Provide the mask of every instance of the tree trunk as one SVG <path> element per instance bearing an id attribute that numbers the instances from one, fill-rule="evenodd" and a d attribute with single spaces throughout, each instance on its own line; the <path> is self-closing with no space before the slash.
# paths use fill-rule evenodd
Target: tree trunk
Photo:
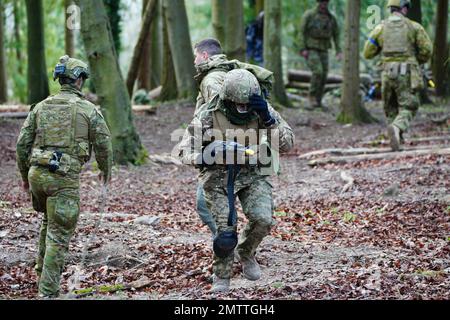
<path id="1" fill-rule="evenodd" d="M 243 0 L 227 0 L 227 5 L 225 13 L 226 19 L 226 40 L 225 51 L 229 59 L 237 59 L 241 61 L 245 61 L 246 55 L 246 42 L 244 21 L 244 17 Z"/>
<path id="2" fill-rule="evenodd" d="M 17 1 L 13 1 L 13 5 L 14 25 L 14 30 L 15 48 L 17 61 L 19 62 L 23 61 L 22 58 L 22 44 L 20 32 L 20 14 L 18 5 Z M 18 63 L 18 73 L 23 76 L 23 68 L 21 63 Z"/>
<path id="3" fill-rule="evenodd" d="M 176 83 L 175 73 L 172 56 L 170 48 L 167 29 L 167 25 L 165 15 L 165 10 L 163 7 L 162 11 L 163 17 L 162 21 L 163 25 L 162 29 L 163 31 L 163 65 L 161 78 L 161 82 L 162 86 L 161 93 L 159 99 L 161 101 L 168 101 L 173 100 L 177 98 L 178 94 Z"/>
<path id="4" fill-rule="evenodd" d="M 47 73 L 45 55 L 44 28 L 43 5 L 41 0 L 26 0 L 26 3 L 28 26 L 28 103 L 31 104 L 39 102 L 43 100 L 49 96 L 48 74 Z"/>
<path id="5" fill-rule="evenodd" d="M 263 0 L 256 0 L 255 3 L 255 12 L 256 18 L 262 10 L 263 11 L 264 11 L 265 3 L 265 1 Z"/>
<path id="6" fill-rule="evenodd" d="M 156 0 L 157 2 L 155 17 L 151 26 L 150 31 L 151 42 L 150 63 L 150 89 L 153 89 L 159 87 L 161 83 L 162 64 L 163 48 L 163 38 L 162 27 L 163 23 L 162 12 L 162 0 Z"/>
<path id="7" fill-rule="evenodd" d="M 212 0 L 212 23 L 214 31 L 214 35 L 216 39 L 220 42 L 225 52 L 226 52 L 226 16 L 225 12 L 227 12 L 226 5 L 228 1 L 226 0 Z"/>
<path id="8" fill-rule="evenodd" d="M 185 98 L 194 99 L 196 94 L 196 85 L 194 80 L 195 70 L 193 61 L 194 59 L 189 30 L 188 20 L 184 0 L 164 0 L 164 6 L 168 37 L 175 73 L 178 95 L 179 98 Z"/>
<path id="9" fill-rule="evenodd" d="M 103 0 L 107 14 L 107 16 L 109 21 L 115 49 L 117 56 L 121 55 L 120 54 L 121 48 L 121 31 L 122 33 L 120 12 L 121 4 L 121 0 Z M 98 0 L 93 0 L 96 1 Z"/>
<path id="10" fill-rule="evenodd" d="M 147 41 L 150 35 L 150 26 L 155 14 L 156 4 L 156 0 L 149 0 L 144 16 L 141 29 L 136 46 L 135 46 L 126 82 L 127 88 L 130 98 L 133 94 L 134 85 L 138 76 L 139 72 L 139 67 L 142 62 L 144 57 L 142 53 L 144 52 L 144 45 L 146 48 L 148 44 Z"/>
<path id="11" fill-rule="evenodd" d="M 448 60 L 447 50 L 448 16 L 449 4 L 449 0 L 438 0 L 437 11 L 436 28 L 434 48 L 433 67 L 433 73 L 435 78 L 436 86 L 436 95 L 440 97 L 446 96 L 449 92 L 448 88 L 447 83 L 446 61 Z"/>
<path id="12" fill-rule="evenodd" d="M 356 0 L 352 1 L 347 1 L 346 5 L 345 26 L 345 43 L 343 69 L 343 79 L 341 105 L 341 112 L 336 121 L 343 123 L 353 123 L 370 122 L 371 118 L 367 111 L 362 107 L 362 98 L 360 92 L 359 55 L 359 39 L 360 17 L 360 9 L 361 5 L 360 0 Z"/>
<path id="13" fill-rule="evenodd" d="M 152 44 L 151 32 L 149 32 L 145 38 L 145 42 L 142 49 L 141 58 L 141 62 L 140 69 L 138 77 L 138 89 L 144 89 L 147 91 L 151 91 L 150 80 L 150 75 L 151 71 L 150 66 L 150 56 Z M 143 0 L 142 14 L 142 18 L 144 21 L 145 13 L 146 9 L 149 2 L 149 0 Z"/>
<path id="14" fill-rule="evenodd" d="M 284 84 L 283 75 L 282 61 L 281 31 L 281 0 L 271 0 L 265 2 L 265 6 L 264 10 L 265 12 L 264 35 L 264 54 L 265 68 L 274 72 L 275 81 L 273 89 L 274 100 L 285 106 L 290 106 L 290 103 L 287 97 Z"/>
<path id="15" fill-rule="evenodd" d="M 71 57 L 75 57 L 75 34 L 74 30 L 70 28 L 67 24 L 67 22 L 70 16 L 70 12 L 69 14 L 68 9 L 74 3 L 73 0 L 64 0 L 65 10 L 65 53 Z"/>
<path id="16" fill-rule="evenodd" d="M 7 88 L 6 67 L 5 47 L 4 44 L 4 19 L 4 0 L 0 0 L 0 103 L 5 103 L 7 100 Z"/>
<path id="17" fill-rule="evenodd" d="M 408 18 L 420 24 L 422 24 L 422 17 L 421 0 L 412 0 L 411 3 L 411 7 L 409 11 L 408 12 Z"/>
<path id="18" fill-rule="evenodd" d="M 134 126 L 130 100 L 127 90 L 120 71 L 116 53 L 114 47 L 114 43 L 105 8 L 102 1 L 82 0 L 76 0 L 77 5 L 81 8 L 81 32 L 90 66 L 92 73 L 92 80 L 96 90 L 102 110 L 111 132 L 115 163 L 124 164 L 130 163 L 137 164 L 143 163 L 145 152 Z"/>

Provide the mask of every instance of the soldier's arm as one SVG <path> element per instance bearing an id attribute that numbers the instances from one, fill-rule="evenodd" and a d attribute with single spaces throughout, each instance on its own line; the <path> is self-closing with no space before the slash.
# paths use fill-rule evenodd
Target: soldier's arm
<path id="1" fill-rule="evenodd" d="M 219 92 L 222 86 L 224 77 L 223 72 L 217 71 L 218 72 L 213 72 L 208 75 L 202 82 L 200 86 L 201 95 L 203 99 L 204 103 L 209 103 Z"/>
<path id="2" fill-rule="evenodd" d="M 340 29 L 336 18 L 333 14 L 333 39 L 335 47 L 336 53 L 336 54 L 340 54 L 342 51 L 340 41 Z"/>
<path id="3" fill-rule="evenodd" d="M 269 105 L 269 111 L 276 121 L 274 125 L 268 128 L 268 139 L 273 147 L 274 143 L 272 140 L 271 130 L 278 130 L 279 143 L 278 144 L 280 153 L 287 152 L 293 148 L 295 140 L 295 137 L 292 129 L 289 125 L 273 107 Z"/>
<path id="4" fill-rule="evenodd" d="M 102 172 L 104 176 L 104 181 L 109 182 L 111 178 L 111 173 L 113 161 L 113 153 L 112 148 L 111 137 L 109 129 L 103 117 L 99 111 L 95 109 L 91 115 L 90 128 L 90 142 L 92 145 L 95 153 L 95 157 L 98 164 L 99 168 Z"/>
<path id="5" fill-rule="evenodd" d="M 179 153 L 178 155 L 183 164 L 192 165 L 198 165 L 197 161 L 202 154 L 203 136 L 203 128 L 202 123 L 199 117 L 195 116 L 194 118 L 188 126 L 185 131 L 182 140 L 178 146 Z"/>
<path id="6" fill-rule="evenodd" d="M 419 64 L 423 64 L 427 62 L 431 57 L 433 48 L 432 42 L 429 36 L 425 30 L 421 25 L 417 24 L 416 44 L 417 52 L 417 59 L 419 63 Z"/>
<path id="7" fill-rule="evenodd" d="M 29 162 L 29 158 L 31 153 L 33 144 L 35 137 L 36 125 L 35 118 L 36 116 L 33 110 L 34 106 L 32 106 L 30 111 L 21 129 L 19 137 L 16 146 L 16 159 L 19 171 L 24 182 L 28 181 L 28 173 L 30 166 Z"/>
<path id="8" fill-rule="evenodd" d="M 306 48 L 306 38 L 305 40 L 306 32 L 306 28 L 310 17 L 310 13 L 308 10 L 303 16 L 301 19 L 299 30 L 299 34 L 298 47 L 300 51 L 305 50 Z"/>
<path id="9" fill-rule="evenodd" d="M 380 24 L 371 32 L 368 39 L 365 44 L 363 52 L 365 59 L 372 59 L 378 55 L 380 53 L 382 48 L 381 37 L 383 26 Z"/>

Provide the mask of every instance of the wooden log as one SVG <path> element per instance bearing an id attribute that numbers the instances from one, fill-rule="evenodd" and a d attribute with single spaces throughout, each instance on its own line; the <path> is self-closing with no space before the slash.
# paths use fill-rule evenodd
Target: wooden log
<path id="1" fill-rule="evenodd" d="M 407 151 L 394 152 L 374 154 L 360 155 L 347 156 L 339 157 L 330 157 L 322 159 L 313 160 L 308 163 L 309 166 L 315 166 L 329 164 L 344 164 L 356 162 L 360 161 L 379 160 L 387 160 L 399 158 L 404 157 L 415 157 L 427 155 L 450 155 L 450 148 L 441 149 L 435 148 L 430 149 L 426 149 Z"/>
<path id="2" fill-rule="evenodd" d="M 334 148 L 319 150 L 314 151 L 303 154 L 298 157 L 300 159 L 308 159 L 312 157 L 318 156 L 329 155 L 339 156 L 358 155 L 373 154 L 386 153 L 392 150 L 387 147 L 384 148 L 351 148 L 347 149 L 339 148 Z M 430 149 L 430 146 L 417 146 L 409 147 L 405 146 L 402 151 L 408 151 L 419 150 Z M 445 148 L 445 146 L 435 146 L 435 148 Z"/>
<path id="3" fill-rule="evenodd" d="M 414 138 L 406 139 L 405 142 L 408 143 L 412 143 L 429 142 L 446 141 L 450 141 L 450 135 L 446 136 L 440 136 L 426 137 Z M 373 144 L 385 145 L 389 144 L 389 140 L 384 140 L 379 142 L 377 141 L 372 141 L 364 142 L 363 145 L 375 145 Z"/>
<path id="4" fill-rule="evenodd" d="M 300 70 L 296 70 L 290 69 L 292 70 L 288 70 L 288 80 L 293 83 L 297 82 L 304 83 L 310 83 L 312 74 L 310 71 Z M 360 73 L 360 81 L 362 86 L 367 89 L 375 82 L 373 78 L 368 74 L 366 73 Z M 343 78 L 341 75 L 333 74 L 329 74 L 326 83 L 329 84 L 340 84 L 343 82 Z"/>

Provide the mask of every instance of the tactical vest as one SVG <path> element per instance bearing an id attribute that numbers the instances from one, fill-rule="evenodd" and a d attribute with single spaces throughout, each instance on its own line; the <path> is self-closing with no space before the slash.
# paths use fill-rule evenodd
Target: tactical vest
<path id="1" fill-rule="evenodd" d="M 410 58 L 415 57 L 415 47 L 410 38 L 411 29 L 410 22 L 405 18 L 400 17 L 395 15 L 391 15 L 385 22 L 384 25 L 383 34 L 384 38 L 382 52 L 384 57 L 403 57 L 406 59 Z"/>
<path id="2" fill-rule="evenodd" d="M 322 39 L 326 40 L 331 38 L 333 34 L 333 22 L 331 16 L 324 14 L 315 14 L 309 21 L 307 27 L 307 31 L 309 36 L 315 39 Z"/>
<path id="3" fill-rule="evenodd" d="M 90 149 L 87 127 L 82 137 L 76 137 L 77 120 L 79 108 L 77 104 L 82 99 L 72 94 L 60 93 L 60 94 L 50 97 L 41 103 L 36 113 L 36 136 L 34 141 L 32 154 L 30 160 L 30 165 L 46 166 L 53 155 L 55 151 L 61 152 L 60 168 L 56 173 L 67 174 L 69 171 L 77 173 L 81 172 L 81 166 L 89 159 Z"/>
<path id="4" fill-rule="evenodd" d="M 279 174 L 280 170 L 279 161 L 279 153 L 271 149 L 267 138 L 267 134 L 261 133 L 258 118 L 244 126 L 240 126 L 232 124 L 221 111 L 217 110 L 212 112 L 213 122 L 213 129 L 221 133 L 221 137 L 214 137 L 217 139 L 221 139 L 225 141 L 234 141 L 246 146 L 246 147 L 257 146 L 259 151 L 258 158 L 258 166 L 260 174 L 265 175 Z M 228 130 L 234 130 L 232 132 Z"/>

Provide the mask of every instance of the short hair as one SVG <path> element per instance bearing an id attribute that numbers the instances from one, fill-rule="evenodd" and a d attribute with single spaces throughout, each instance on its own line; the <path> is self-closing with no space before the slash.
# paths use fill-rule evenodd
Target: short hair
<path id="1" fill-rule="evenodd" d="M 203 52 L 203 51 L 207 52 L 209 56 L 212 56 L 223 53 L 221 45 L 219 41 L 215 39 L 211 38 L 209 38 L 201 41 L 196 44 L 195 44 L 194 48 L 198 51 Z"/>
<path id="2" fill-rule="evenodd" d="M 72 85 L 77 81 L 68 77 L 61 77 L 57 80 L 59 80 L 60 85 L 65 85 L 67 84 Z"/>

